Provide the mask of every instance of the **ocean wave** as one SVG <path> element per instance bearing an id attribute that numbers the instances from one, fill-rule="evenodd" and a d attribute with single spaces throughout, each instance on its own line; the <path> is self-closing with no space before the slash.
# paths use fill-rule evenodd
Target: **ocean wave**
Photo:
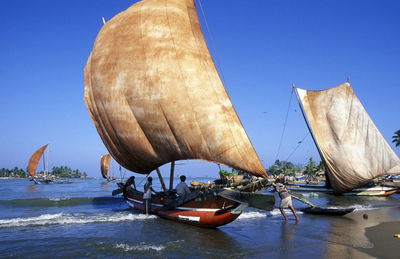
<path id="1" fill-rule="evenodd" d="M 113 204 L 117 202 L 124 202 L 124 200 L 120 198 L 108 197 L 78 197 L 74 198 L 66 197 L 56 197 L 54 198 L 42 198 L 24 199 L 4 200 L 0 200 L 0 206 L 4 206 L 16 208 L 27 207 L 64 207 L 86 205 L 104 205 Z"/>
<path id="2" fill-rule="evenodd" d="M 115 248 L 124 250 L 125 252 L 132 251 L 149 251 L 151 250 L 159 252 L 165 249 L 166 247 L 162 245 L 152 245 L 142 242 L 141 244 L 135 245 L 132 246 L 124 243 L 120 244 L 117 244 L 113 247 Z"/>
<path id="3" fill-rule="evenodd" d="M 35 217 L 22 218 L 0 219 L 0 228 L 9 227 L 18 227 L 37 226 L 54 225 L 77 224 L 82 224 L 93 223 L 130 221 L 139 220 L 155 219 L 157 217 L 153 215 L 148 216 L 144 214 L 119 213 L 111 214 L 87 214 L 75 213 L 71 214 L 65 213 L 60 213 L 56 214 L 46 214 Z"/>

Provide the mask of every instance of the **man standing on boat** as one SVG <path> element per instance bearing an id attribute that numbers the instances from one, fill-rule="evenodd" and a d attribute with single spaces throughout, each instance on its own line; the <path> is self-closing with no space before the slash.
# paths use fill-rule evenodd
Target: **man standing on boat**
<path id="1" fill-rule="evenodd" d="M 148 177 L 147 182 L 144 186 L 144 193 L 143 198 L 145 202 L 145 209 L 146 215 L 150 215 L 149 214 L 151 207 L 151 195 L 153 191 L 156 195 L 156 191 L 152 188 L 152 177 Z"/>
<path id="2" fill-rule="evenodd" d="M 183 175 L 179 177 L 181 181 L 175 188 L 178 195 L 178 199 L 183 201 L 185 199 L 186 195 L 190 194 L 191 192 L 188 187 L 186 183 L 185 184 L 186 177 L 187 176 Z"/>
<path id="3" fill-rule="evenodd" d="M 124 187 L 125 188 L 127 189 L 128 187 L 132 188 L 131 185 L 133 185 L 133 187 L 136 191 L 135 178 L 135 176 L 132 176 L 125 182 Z"/>
<path id="4" fill-rule="evenodd" d="M 288 219 L 288 218 L 283 209 L 288 207 L 292 212 L 295 217 L 297 223 L 299 220 L 299 219 L 293 206 L 292 203 L 291 195 L 288 192 L 284 184 L 280 183 L 278 179 L 273 185 L 275 189 L 276 192 L 278 192 L 279 196 L 281 199 L 280 207 L 279 208 L 286 222 Z"/>

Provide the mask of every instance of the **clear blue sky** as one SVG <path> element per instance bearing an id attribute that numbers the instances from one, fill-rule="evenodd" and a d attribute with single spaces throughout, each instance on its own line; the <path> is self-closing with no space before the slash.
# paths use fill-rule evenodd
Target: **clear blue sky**
<path id="1" fill-rule="evenodd" d="M 226 88 L 250 138 L 265 166 L 271 165 L 276 157 L 293 81 L 299 88 L 314 89 L 323 89 L 343 83 L 348 76 L 356 93 L 377 126 L 389 143 L 394 132 L 400 128 L 399 118 L 400 104 L 399 96 L 400 84 L 400 1 L 374 0 L 303 0 L 202 0 L 212 39 L 203 26 L 210 49 L 216 49 L 212 56 L 220 63 Z M 137 1 L 119 0 L 1 0 L 0 5 L 0 83 L 2 108 L 0 112 L 0 167 L 10 168 L 17 166 L 24 168 L 32 152 L 42 145 L 50 143 L 49 166 L 65 165 L 85 171 L 94 177 L 99 175 L 99 156 L 107 152 L 100 139 L 89 116 L 83 101 L 83 69 L 97 34 L 102 25 L 101 16 L 108 20 Z M 293 98 L 289 113 L 287 128 L 278 159 L 285 160 L 308 131 L 296 102 Z M 309 135 L 289 160 L 298 163 L 305 163 L 309 157 L 319 160 L 314 144 Z M 209 175 L 215 175 L 216 167 L 194 164 L 179 167 L 178 173 Z M 399 156 L 400 150 L 391 145 Z"/>

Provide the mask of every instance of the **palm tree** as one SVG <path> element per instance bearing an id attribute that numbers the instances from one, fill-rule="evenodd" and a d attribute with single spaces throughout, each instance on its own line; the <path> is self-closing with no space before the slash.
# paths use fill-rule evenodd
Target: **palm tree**
<path id="1" fill-rule="evenodd" d="M 396 147 L 400 146 L 400 130 L 398 130 L 396 131 L 394 136 L 392 136 L 392 144 L 393 142 L 396 146 Z"/>

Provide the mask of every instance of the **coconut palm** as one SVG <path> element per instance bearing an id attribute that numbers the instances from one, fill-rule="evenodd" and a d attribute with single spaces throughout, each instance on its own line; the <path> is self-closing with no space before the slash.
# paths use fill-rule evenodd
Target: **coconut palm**
<path id="1" fill-rule="evenodd" d="M 392 144 L 393 142 L 396 146 L 396 147 L 400 146 L 400 130 L 398 130 L 396 131 L 394 136 L 392 136 Z"/>

